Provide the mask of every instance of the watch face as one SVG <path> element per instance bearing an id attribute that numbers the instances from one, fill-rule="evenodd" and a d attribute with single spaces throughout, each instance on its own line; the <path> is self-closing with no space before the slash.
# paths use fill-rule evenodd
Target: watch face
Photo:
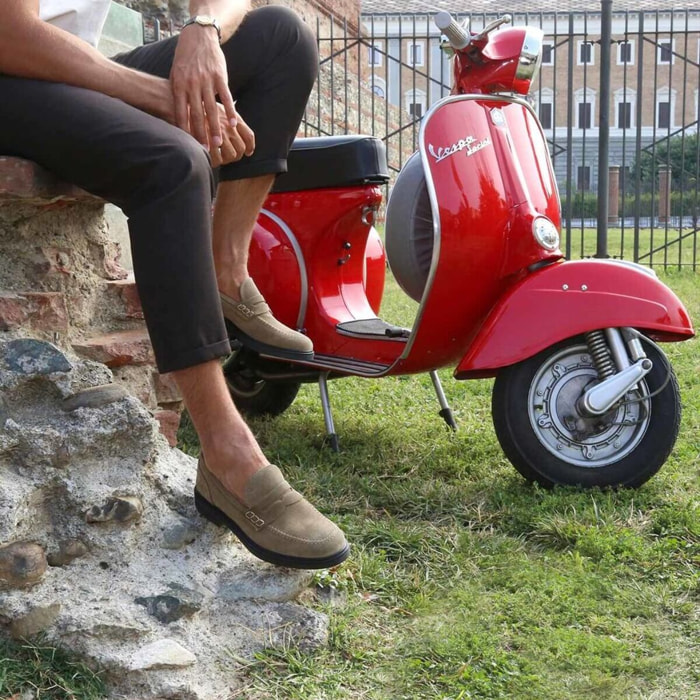
<path id="1" fill-rule="evenodd" d="M 195 22 L 200 25 L 205 26 L 209 26 L 214 24 L 214 19 L 209 16 L 204 15 L 200 15 L 195 18 Z"/>

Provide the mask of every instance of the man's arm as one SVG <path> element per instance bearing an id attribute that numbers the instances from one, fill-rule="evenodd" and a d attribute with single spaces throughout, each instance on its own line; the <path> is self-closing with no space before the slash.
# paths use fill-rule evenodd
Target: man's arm
<path id="1" fill-rule="evenodd" d="M 169 81 L 142 73 L 119 65 L 102 56 L 96 49 L 70 34 L 39 19 L 39 0 L 3 0 L 2 17 L 0 24 L 0 73 L 21 77 L 65 83 L 98 91 L 120 99 L 138 108 L 171 122 L 175 122 L 174 102 Z"/>
<path id="2" fill-rule="evenodd" d="M 203 144 L 215 148 L 221 146 L 223 136 L 216 99 L 218 95 L 231 127 L 235 129 L 239 122 L 232 96 L 228 87 L 228 75 L 224 56 L 220 48 L 218 35 L 214 27 L 193 24 L 183 29 L 179 39 L 170 77 L 175 104 L 176 124 L 188 131 Z M 250 7 L 249 0 L 190 0 L 190 15 L 207 15 L 216 19 L 221 27 L 223 43 L 235 33 Z"/>

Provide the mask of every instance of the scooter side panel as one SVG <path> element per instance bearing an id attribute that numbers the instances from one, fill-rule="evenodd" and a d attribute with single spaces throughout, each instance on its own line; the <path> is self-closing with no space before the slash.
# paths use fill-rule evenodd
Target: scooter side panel
<path id="1" fill-rule="evenodd" d="M 354 320 L 373 318 L 381 302 L 384 278 L 384 254 L 381 242 L 367 217 L 366 210 L 373 211 L 381 201 L 381 190 L 375 186 L 346 187 L 271 194 L 264 205 L 269 213 L 284 223 L 286 230 L 269 229 L 281 247 L 273 260 L 269 251 L 274 249 L 273 242 L 265 243 L 266 220 L 261 219 L 263 230 L 256 229 L 253 244 L 264 248 L 263 254 L 251 255 L 249 269 L 256 280 L 265 281 L 259 285 L 276 318 L 292 327 L 303 327 L 313 342 L 315 354 L 336 356 L 388 366 L 395 362 L 403 348 L 403 344 L 381 338 L 350 337 L 337 332 L 337 324 Z M 292 237 L 296 240 L 303 255 L 297 258 L 301 276 L 300 289 L 292 270 L 283 271 L 283 265 L 293 257 Z M 301 307 L 301 322 L 296 317 L 290 322 L 293 310 Z"/>
<path id="2" fill-rule="evenodd" d="M 694 337 L 693 326 L 684 305 L 668 287 L 647 273 L 616 261 L 586 260 L 564 262 L 544 268 L 526 278 L 501 299 L 483 324 L 475 341 L 454 372 L 457 379 L 464 379 L 474 374 L 483 376 L 503 367 L 519 362 L 562 340 L 590 331 L 610 327 L 633 327 L 646 332 L 654 339 L 661 341 L 678 341 Z"/>
<path id="3" fill-rule="evenodd" d="M 483 319 L 504 291 L 526 272 L 527 266 L 552 257 L 561 257 L 561 251 L 546 251 L 537 245 L 532 234 L 532 222 L 536 215 L 547 215 L 557 226 L 559 222 L 558 196 L 543 136 L 529 108 L 521 102 L 510 99 L 479 96 L 446 98 L 427 114 L 421 133 L 421 151 L 433 212 L 435 235 L 432 265 L 412 339 L 400 363 L 400 371 L 421 371 L 425 368 L 455 364 L 463 357 Z"/>

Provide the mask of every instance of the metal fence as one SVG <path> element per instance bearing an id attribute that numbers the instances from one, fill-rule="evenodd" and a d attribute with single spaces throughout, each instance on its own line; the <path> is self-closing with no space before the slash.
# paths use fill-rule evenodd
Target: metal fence
<path id="1" fill-rule="evenodd" d="M 597 197 L 608 197 L 607 253 L 652 266 L 699 269 L 700 147 L 698 140 L 698 114 L 700 107 L 700 11 L 617 12 L 612 16 L 610 65 L 603 66 L 610 85 L 609 134 L 609 184 L 606 192 L 598 192 L 600 123 L 601 61 L 601 14 L 592 12 L 549 14 L 513 12 L 513 24 L 542 27 L 546 37 L 541 74 L 529 97 L 545 129 L 561 194 L 566 257 L 581 257 L 596 254 Z M 356 26 L 318 18 L 316 27 L 321 63 L 320 76 L 306 113 L 302 131 L 306 136 L 369 132 L 386 142 L 391 172 L 396 174 L 416 147 L 420 120 L 432 103 L 448 94 L 451 86 L 451 65 L 439 46 L 439 34 L 429 15 L 375 14 L 361 17 Z M 478 30 L 495 17 L 490 15 L 470 15 L 471 27 Z"/>

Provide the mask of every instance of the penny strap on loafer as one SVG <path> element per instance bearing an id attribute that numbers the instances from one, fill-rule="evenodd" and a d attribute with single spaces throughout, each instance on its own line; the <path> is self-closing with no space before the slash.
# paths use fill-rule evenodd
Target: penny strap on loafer
<path id="1" fill-rule="evenodd" d="M 244 515 L 251 523 L 256 530 L 259 531 L 276 521 L 284 512 L 286 508 L 303 499 L 303 496 L 292 488 L 283 478 L 277 467 L 273 465 L 268 465 L 272 470 L 276 470 L 283 481 L 259 502 L 251 505 Z"/>
<path id="2" fill-rule="evenodd" d="M 225 489 L 220 481 L 208 470 L 204 458 L 200 456 L 195 493 L 195 503 L 200 514 L 214 523 L 229 528 L 251 552 L 263 560 L 279 565 L 300 568 L 327 568 L 336 565 L 347 559 L 349 548 L 341 529 L 320 513 L 287 483 L 279 469 L 273 465 L 268 465 L 254 474 L 247 483 L 243 502 Z"/>
<path id="3" fill-rule="evenodd" d="M 221 300 L 225 310 L 225 315 L 231 320 L 235 322 L 236 317 L 239 316 L 241 321 L 252 319 L 255 316 L 260 316 L 270 312 L 269 306 L 260 292 L 255 288 L 254 292 L 250 293 L 245 301 L 237 301 L 232 298 L 220 293 Z"/>

